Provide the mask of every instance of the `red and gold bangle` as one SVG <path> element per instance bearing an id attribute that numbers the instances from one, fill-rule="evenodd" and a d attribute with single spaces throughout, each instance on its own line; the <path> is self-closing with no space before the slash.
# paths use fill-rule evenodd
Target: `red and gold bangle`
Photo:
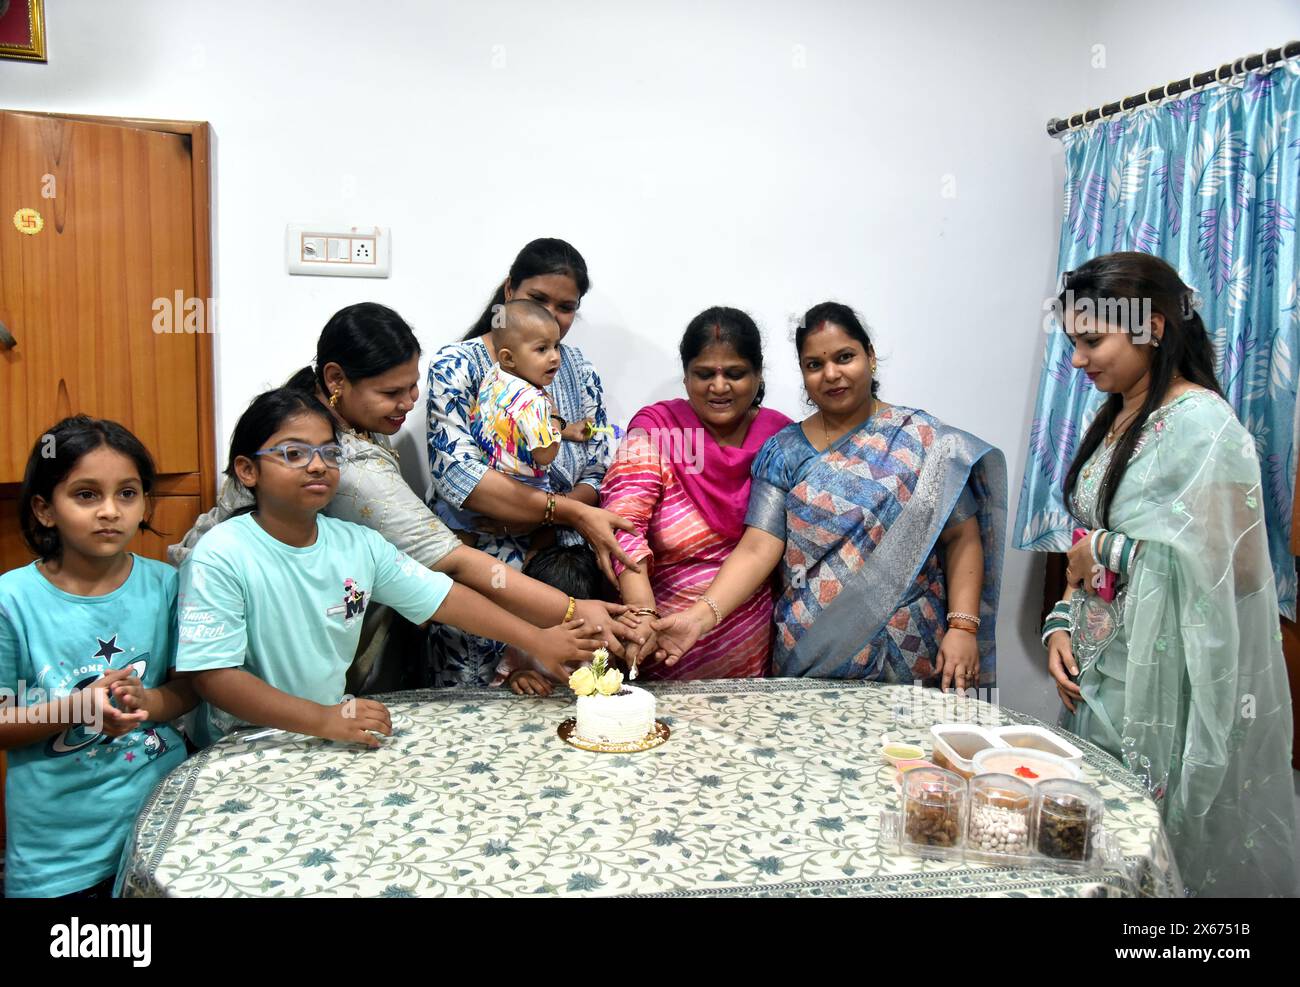
<path id="1" fill-rule="evenodd" d="M 947 624 L 950 629 L 957 629 L 967 631 L 974 634 L 978 633 L 981 621 L 979 617 L 974 615 L 957 612 L 949 612 L 947 616 Z"/>

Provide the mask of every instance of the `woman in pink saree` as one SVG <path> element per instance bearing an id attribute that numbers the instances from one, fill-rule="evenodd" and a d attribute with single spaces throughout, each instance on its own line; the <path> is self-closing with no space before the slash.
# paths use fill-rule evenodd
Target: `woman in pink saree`
<path id="1" fill-rule="evenodd" d="M 717 306 L 699 314 L 689 323 L 680 345 L 687 398 L 657 402 L 636 413 L 602 485 L 602 506 L 632 522 L 636 531 L 615 533 L 621 547 L 644 570 L 638 573 L 617 565 L 622 600 L 632 609 L 623 621 L 636 624 L 647 638 L 634 657 L 630 648 L 627 659 L 645 679 L 691 679 L 765 676 L 769 669 L 772 639 L 773 586 L 766 580 L 719 627 L 671 666 L 653 657 L 659 646 L 650 625 L 658 616 L 686 609 L 697 601 L 742 537 L 753 459 L 768 439 L 791 421 L 784 414 L 759 406 L 763 395 L 761 338 L 757 326 L 744 311 Z"/>

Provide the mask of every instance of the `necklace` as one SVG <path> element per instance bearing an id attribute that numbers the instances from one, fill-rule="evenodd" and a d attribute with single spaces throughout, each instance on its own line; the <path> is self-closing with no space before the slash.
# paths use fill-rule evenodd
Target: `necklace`
<path id="1" fill-rule="evenodd" d="M 1140 410 L 1139 408 L 1115 422 L 1106 434 L 1106 440 L 1107 444 L 1112 443 L 1116 436 L 1123 433 L 1122 425 L 1126 425 L 1134 419 Z M 1183 378 L 1180 373 L 1175 373 L 1170 380 L 1171 386 Z M 1139 397 L 1143 396 L 1148 392 L 1144 391 Z"/>
<path id="2" fill-rule="evenodd" d="M 829 448 L 831 441 L 828 429 L 827 430 L 825 415 L 823 411 L 819 411 L 819 415 L 823 429 L 825 448 Z M 875 415 L 879 408 L 879 403 L 877 399 L 873 397 L 869 413 L 863 421 L 868 421 Z"/>
<path id="3" fill-rule="evenodd" d="M 1128 415 L 1116 422 L 1106 434 L 1106 440 L 1108 444 L 1113 442 L 1117 433 L 1122 432 L 1121 424 L 1126 424 L 1134 418 L 1137 414 L 1139 410 L 1135 410 Z"/>
<path id="4" fill-rule="evenodd" d="M 350 422 L 344 417 L 334 405 L 325 402 L 338 426 L 344 431 L 358 439 L 373 445 L 380 445 L 376 441 L 373 432 L 360 430 L 352 426 Z M 400 453 L 389 444 L 386 449 L 393 455 L 394 459 L 400 463 Z"/>

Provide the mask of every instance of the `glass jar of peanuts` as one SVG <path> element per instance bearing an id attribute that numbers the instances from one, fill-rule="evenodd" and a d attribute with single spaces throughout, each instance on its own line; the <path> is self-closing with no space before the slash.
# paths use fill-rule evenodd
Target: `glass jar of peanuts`
<path id="1" fill-rule="evenodd" d="M 969 783 L 969 799 L 966 844 L 968 851 L 985 854 L 1024 855 L 1029 853 L 1031 812 L 1034 792 L 1030 785 L 1011 775 L 999 774 L 975 776 Z"/>

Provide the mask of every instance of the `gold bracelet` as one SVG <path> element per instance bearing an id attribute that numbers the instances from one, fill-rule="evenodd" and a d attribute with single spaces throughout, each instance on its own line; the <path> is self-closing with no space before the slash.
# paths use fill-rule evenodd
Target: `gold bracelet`
<path id="1" fill-rule="evenodd" d="M 568 596 L 568 605 L 562 622 L 566 623 L 572 619 L 576 609 L 576 599 L 572 596 Z"/>
<path id="2" fill-rule="evenodd" d="M 661 619 L 661 614 L 657 609 L 650 607 L 644 607 L 640 608 L 629 609 L 631 614 L 641 616 L 652 616 L 657 619 Z"/>
<path id="3" fill-rule="evenodd" d="M 548 499 L 542 522 L 543 526 L 554 525 L 554 517 L 556 506 L 556 496 L 553 494 L 548 494 Z"/>
<path id="4" fill-rule="evenodd" d="M 713 613 L 715 620 L 715 628 L 722 623 L 722 619 L 719 608 L 715 602 L 708 595 L 703 595 L 699 598 L 707 604 Z"/>

